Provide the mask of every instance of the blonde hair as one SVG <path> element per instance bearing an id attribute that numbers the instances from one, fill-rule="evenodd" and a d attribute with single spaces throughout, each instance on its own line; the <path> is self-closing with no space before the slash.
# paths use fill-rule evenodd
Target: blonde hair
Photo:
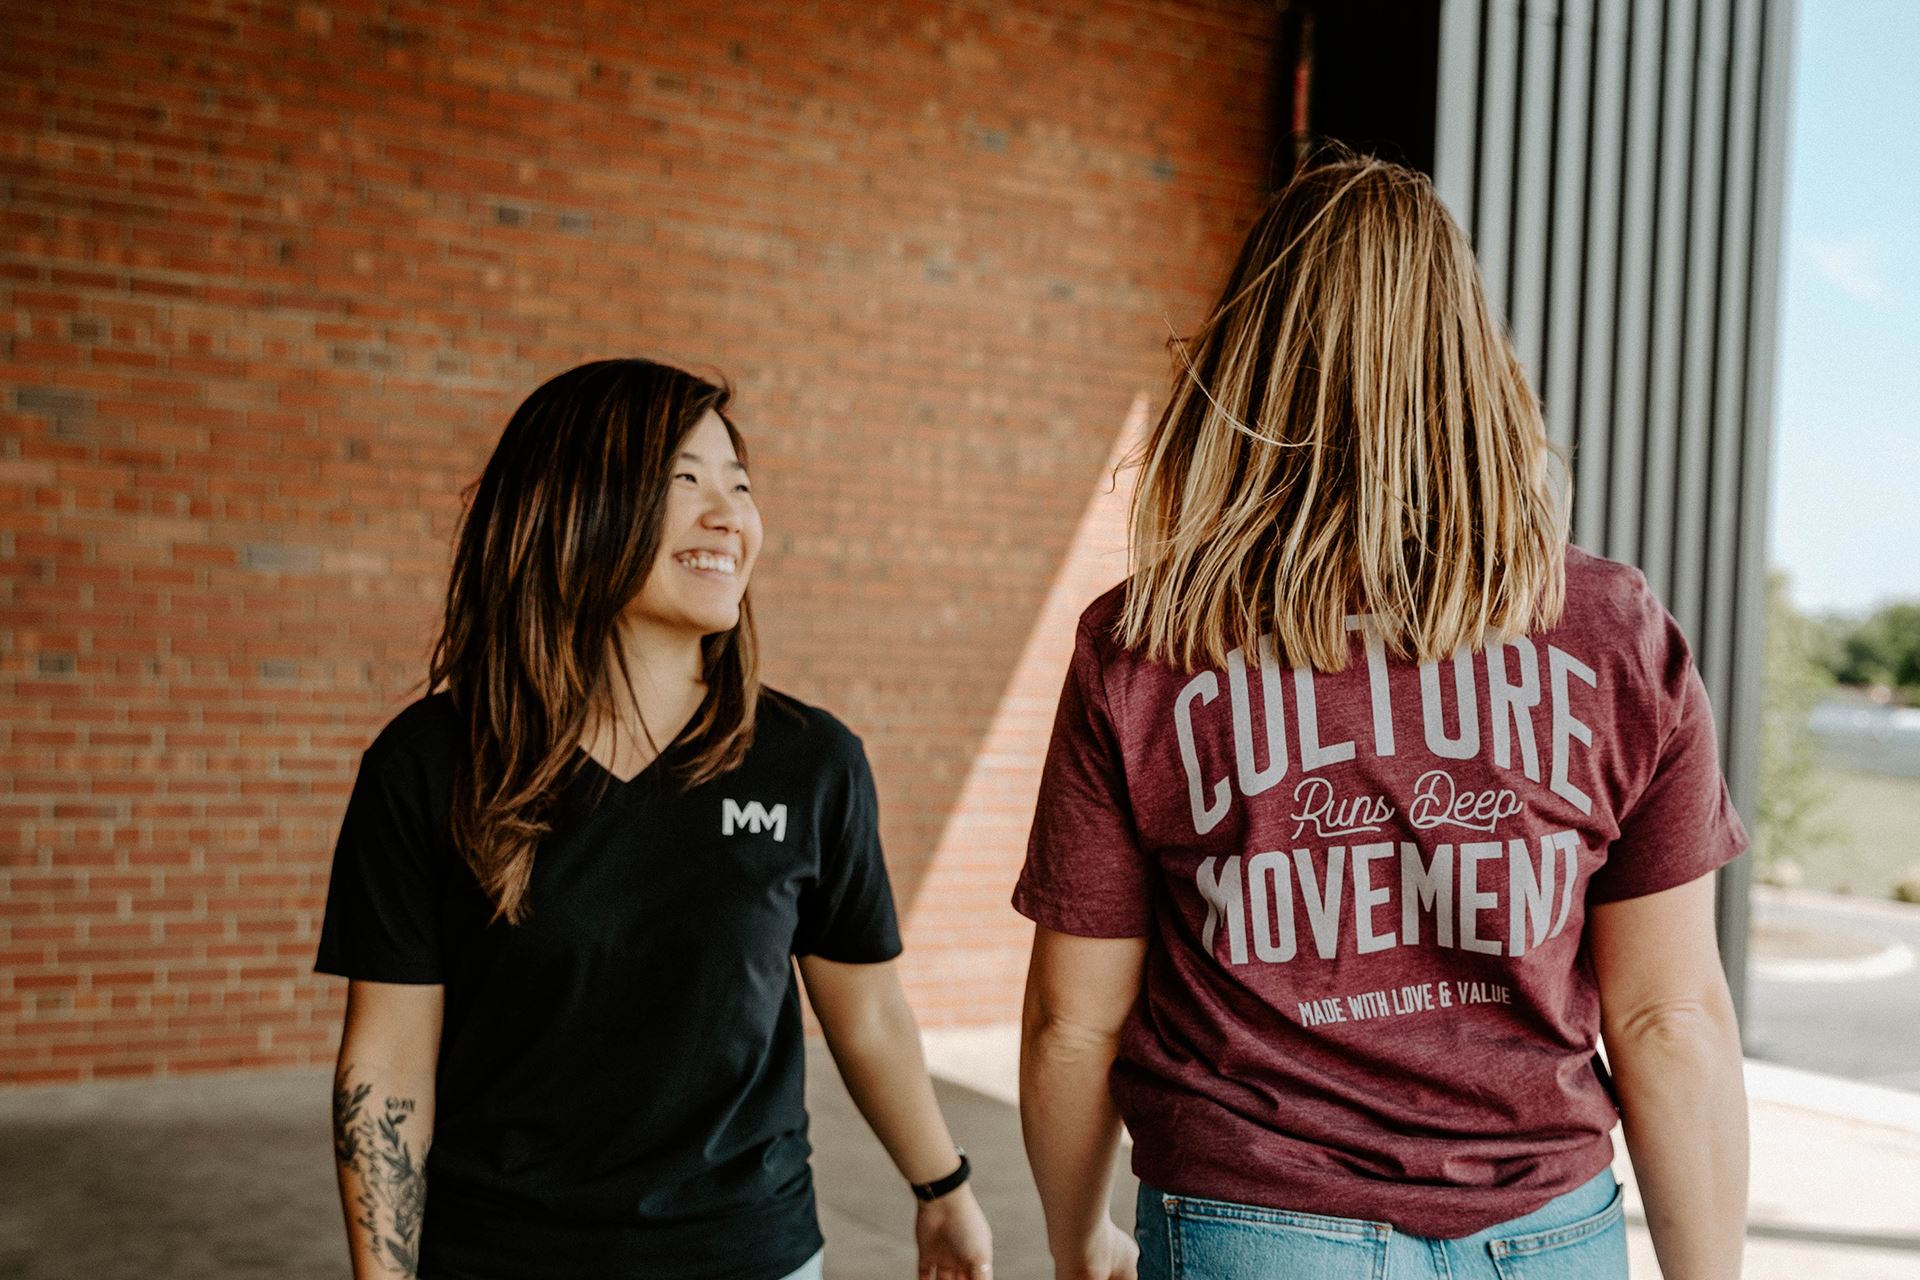
<path id="1" fill-rule="evenodd" d="M 1486 304 L 1471 247 L 1423 175 L 1397 165 L 1340 152 L 1297 173 L 1252 227 L 1218 305 L 1195 335 L 1170 342 L 1177 364 L 1170 402 L 1134 458 L 1141 469 L 1128 524 L 1132 574 L 1115 637 L 1129 648 L 1190 671 L 1270 634 L 1282 660 L 1333 672 L 1348 663 L 1347 613 L 1363 609 L 1391 653 L 1423 662 L 1557 621 L 1563 606 L 1567 516 L 1563 461 L 1545 434 L 1541 412 L 1508 339 Z"/>

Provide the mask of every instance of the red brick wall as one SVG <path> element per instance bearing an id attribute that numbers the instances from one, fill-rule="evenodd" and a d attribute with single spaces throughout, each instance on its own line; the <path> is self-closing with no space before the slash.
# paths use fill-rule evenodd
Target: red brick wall
<path id="1" fill-rule="evenodd" d="M 906 920 L 908 948 L 902 963 L 922 1023 L 1007 1022 L 1018 1019 L 1033 928 L 1011 908 L 1008 895 L 1020 871 L 1038 787 L 1040 769 L 1083 608 L 1126 574 L 1126 520 L 1136 472 L 1121 468 L 1125 455 L 1145 432 L 1150 397 L 1144 389 L 1136 397 L 1106 464 L 1088 487 L 1086 507 L 1042 603 L 1031 620 L 1025 646 L 1003 686 L 999 704 L 968 766 L 967 776 L 919 882 Z"/>
<path id="2" fill-rule="evenodd" d="M 1060 572 L 1124 419 L 1164 383 L 1166 326 L 1192 324 L 1222 273 L 1268 166 L 1272 5 L 1266 0 L 978 3 L 535 4 L 508 0 L 137 3 L 0 3 L 0 292 L 5 350 L 0 366 L 0 698 L 0 1082 L 322 1062 L 336 1039 L 341 984 L 308 975 L 332 839 L 360 748 L 420 679 L 459 498 L 517 400 L 542 378 L 590 357 L 644 352 L 718 368 L 736 380 L 770 536 L 756 591 L 772 680 L 836 710 L 865 736 L 875 761 L 896 885 L 932 961 L 910 971 L 930 1020 L 1004 1017 L 1021 940 L 1002 918 L 980 942 L 1002 960 L 976 983 L 937 955 L 963 920 L 915 902 L 922 884 L 967 883 L 970 901 L 999 902 L 1018 860 L 1020 779 L 1032 779 L 1061 660 L 1043 641 L 1099 585 Z"/>

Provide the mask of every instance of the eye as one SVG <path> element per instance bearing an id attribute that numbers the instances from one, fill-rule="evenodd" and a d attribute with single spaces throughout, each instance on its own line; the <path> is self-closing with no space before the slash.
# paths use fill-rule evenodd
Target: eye
<path id="1" fill-rule="evenodd" d="M 691 481 L 697 484 L 699 479 L 694 473 L 683 471 L 674 474 L 672 478 L 676 481 L 684 480 Z"/>
<path id="2" fill-rule="evenodd" d="M 733 486 L 736 492 L 751 494 L 752 491 L 750 486 L 744 482 L 742 482 Z"/>

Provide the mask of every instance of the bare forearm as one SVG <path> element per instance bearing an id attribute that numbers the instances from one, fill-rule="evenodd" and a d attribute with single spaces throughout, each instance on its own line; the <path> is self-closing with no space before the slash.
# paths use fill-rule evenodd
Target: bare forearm
<path id="1" fill-rule="evenodd" d="M 839 1027 L 823 1022 L 828 1045 L 849 1094 L 902 1175 L 913 1183 L 928 1183 L 952 1174 L 957 1164 L 956 1147 L 937 1102 L 925 1064 L 917 1026 L 903 998 L 886 1002 Z"/>
<path id="2" fill-rule="evenodd" d="M 355 1280 L 389 1280 L 416 1275 L 426 1190 L 425 1163 L 432 1132 L 434 1094 L 432 1074 L 405 1070 L 374 1059 L 356 1059 L 344 1050 L 337 1065 L 334 1086 L 333 1121 L 336 1170 L 345 1215 Z"/>
<path id="3" fill-rule="evenodd" d="M 1025 1145 L 1043 1207 L 1051 1249 L 1058 1262 L 1078 1253 L 1094 1238 L 1107 1217 L 1114 1159 L 1121 1127 L 1107 1079 L 1117 1052 L 1117 1038 L 1075 1030 L 1042 1020 L 1032 1020 L 1023 1036 L 1020 1069 L 1020 1107 Z"/>
<path id="4" fill-rule="evenodd" d="M 1609 1041 L 1610 1060 L 1619 1093 L 1627 1142 L 1654 1246 L 1666 1280 L 1734 1280 L 1740 1273 L 1747 1203 L 1748 1143 L 1746 1100 L 1737 1033 L 1729 1010 L 1686 1012 Z"/>

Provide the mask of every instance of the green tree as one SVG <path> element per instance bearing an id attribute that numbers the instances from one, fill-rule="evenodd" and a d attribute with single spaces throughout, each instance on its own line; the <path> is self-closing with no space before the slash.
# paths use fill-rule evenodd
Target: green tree
<path id="1" fill-rule="evenodd" d="M 1833 676 L 1814 656 L 1823 639 L 1819 625 L 1793 609 L 1787 575 L 1776 569 L 1769 574 L 1765 682 L 1755 854 L 1757 871 L 1764 879 L 1779 876 L 1785 863 L 1801 863 L 1833 838 L 1834 832 L 1822 813 L 1830 797 L 1815 768 L 1815 744 L 1810 725 L 1811 712 L 1832 687 Z"/>
<path id="2" fill-rule="evenodd" d="M 1832 672 L 1840 682 L 1853 685 L 1887 685 L 1900 693 L 1906 702 L 1920 701 L 1920 602 L 1906 601 L 1881 606 L 1840 636 Z"/>

